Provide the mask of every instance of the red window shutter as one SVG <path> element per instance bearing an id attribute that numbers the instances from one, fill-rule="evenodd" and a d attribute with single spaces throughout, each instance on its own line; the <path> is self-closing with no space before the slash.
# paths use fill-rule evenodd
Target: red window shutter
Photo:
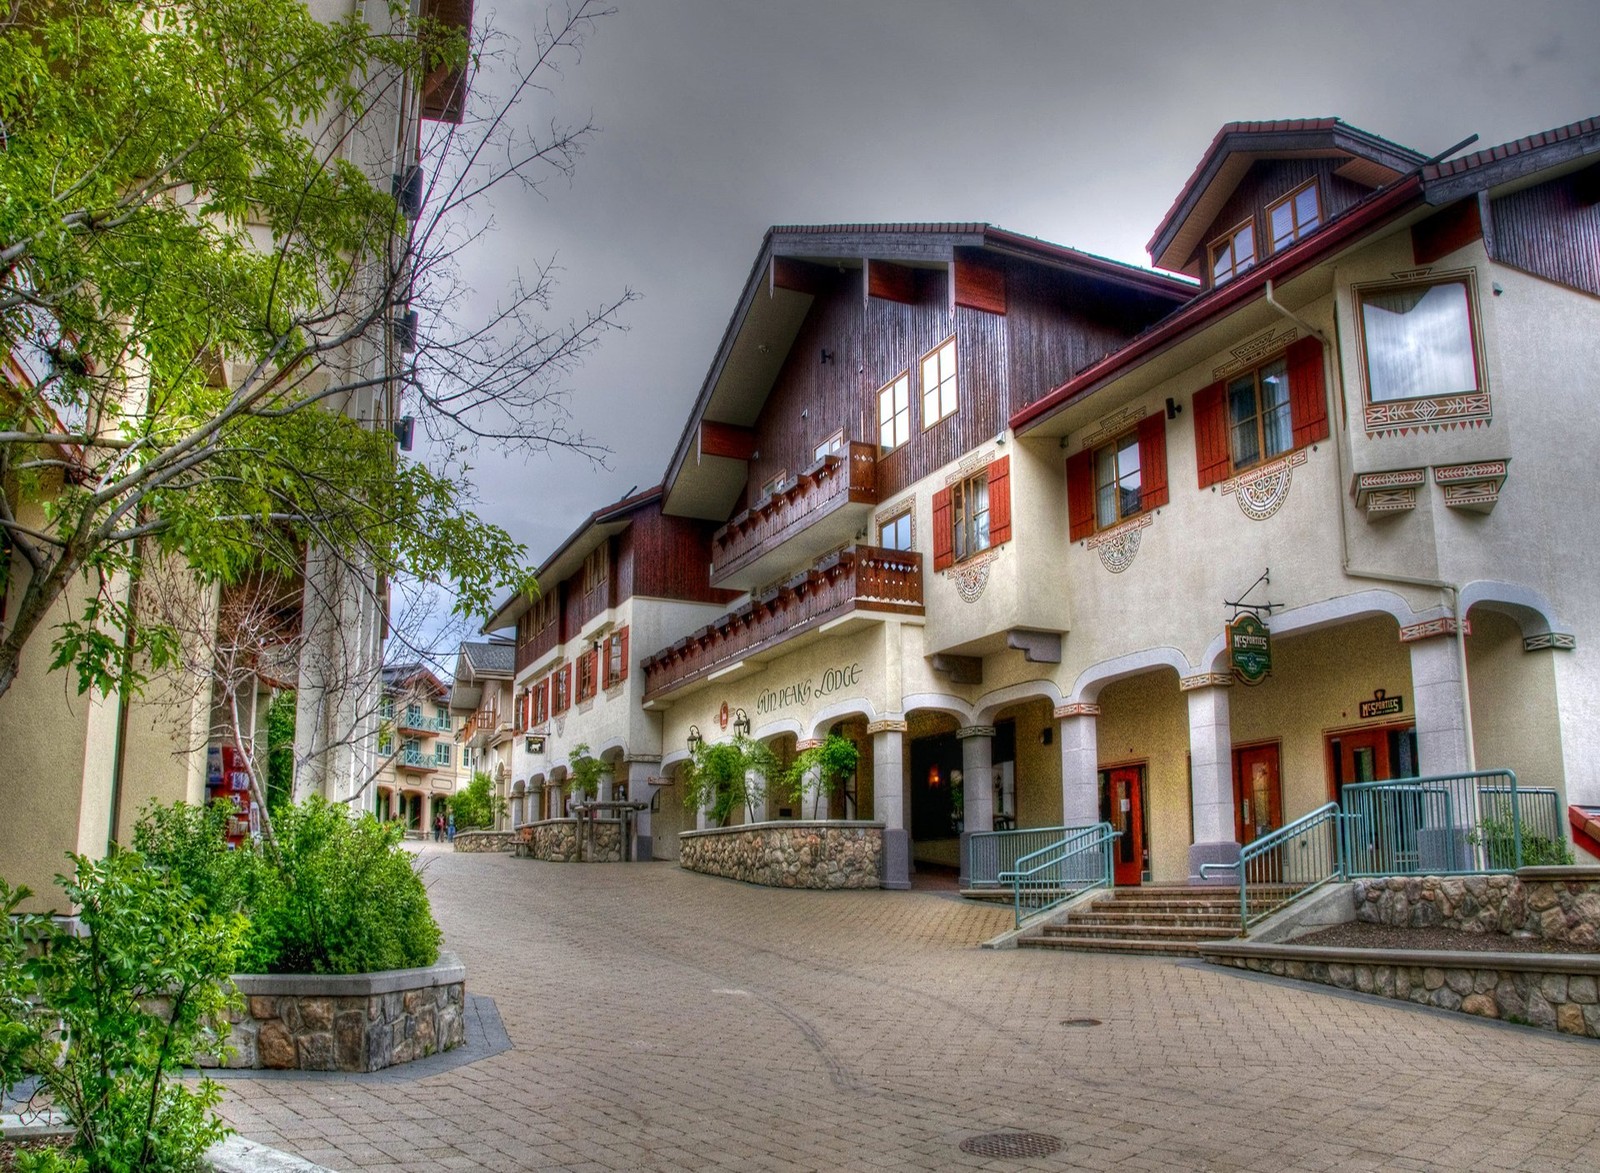
<path id="1" fill-rule="evenodd" d="M 1011 540 L 1011 516 L 1009 478 L 1009 456 L 1003 456 L 991 462 L 988 468 L 988 489 L 990 546 L 997 546 Z"/>
<path id="2" fill-rule="evenodd" d="M 1095 528 L 1093 470 L 1093 454 L 1091 450 L 1084 450 L 1068 458 L 1066 470 L 1069 518 L 1069 541 L 1078 541 L 1091 535 Z"/>
<path id="3" fill-rule="evenodd" d="M 1159 411 L 1141 421 L 1138 430 L 1141 482 L 1141 510 L 1148 511 L 1166 505 L 1169 500 L 1166 463 L 1166 420 Z"/>
<path id="4" fill-rule="evenodd" d="M 1194 419 L 1199 488 L 1205 488 L 1226 479 L 1231 469 L 1226 410 L 1226 390 L 1224 382 L 1217 382 L 1195 393 L 1192 403 Z"/>
<path id="5" fill-rule="evenodd" d="M 624 626 L 615 637 L 619 642 L 620 646 L 619 660 L 621 665 L 617 678 L 618 682 L 624 681 L 628 678 L 629 662 L 629 628 Z"/>
<path id="6" fill-rule="evenodd" d="M 1322 344 L 1313 336 L 1298 340 L 1289 346 L 1286 353 L 1294 447 L 1299 448 L 1328 438 L 1330 433 L 1327 415 Z"/>
<path id="7" fill-rule="evenodd" d="M 932 534 L 935 571 L 946 569 L 953 565 L 953 520 L 952 491 L 948 487 L 933 494 Z"/>

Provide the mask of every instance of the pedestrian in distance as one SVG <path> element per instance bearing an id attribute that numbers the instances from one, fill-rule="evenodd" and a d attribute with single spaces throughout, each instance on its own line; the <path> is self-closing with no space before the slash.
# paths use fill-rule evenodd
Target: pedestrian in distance
<path id="1" fill-rule="evenodd" d="M 445 823 L 443 814 L 439 814 L 435 816 L 434 825 L 434 842 L 442 842 Z"/>
<path id="2" fill-rule="evenodd" d="M 448 840 L 453 843 L 456 832 L 456 825 L 453 811 L 448 816 L 446 829 Z"/>

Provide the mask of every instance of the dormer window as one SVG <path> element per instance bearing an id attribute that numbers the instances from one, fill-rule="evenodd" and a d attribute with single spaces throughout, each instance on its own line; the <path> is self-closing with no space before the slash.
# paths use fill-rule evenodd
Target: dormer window
<path id="1" fill-rule="evenodd" d="M 1253 221 L 1245 221 L 1210 245 L 1212 284 L 1218 286 L 1246 271 L 1254 265 L 1256 261 Z"/>
<path id="2" fill-rule="evenodd" d="M 1268 225 L 1271 235 L 1271 251 L 1277 252 L 1305 236 L 1318 227 L 1321 221 L 1319 192 L 1316 181 L 1311 180 L 1267 208 Z"/>

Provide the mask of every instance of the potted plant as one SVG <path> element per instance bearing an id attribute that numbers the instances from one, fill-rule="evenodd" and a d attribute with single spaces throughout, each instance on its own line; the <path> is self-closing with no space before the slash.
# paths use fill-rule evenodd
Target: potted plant
<path id="1" fill-rule="evenodd" d="M 857 769 L 859 758 L 858 748 L 851 740 L 831 732 L 822 742 L 799 753 L 783 776 L 788 798 L 804 810 L 808 799 L 815 819 L 827 819 L 830 798 Z"/>

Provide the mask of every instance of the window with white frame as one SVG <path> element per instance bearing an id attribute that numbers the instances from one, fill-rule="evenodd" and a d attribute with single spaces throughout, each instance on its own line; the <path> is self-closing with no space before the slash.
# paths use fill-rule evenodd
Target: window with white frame
<path id="1" fill-rule="evenodd" d="M 956 412 L 958 405 L 958 390 L 956 368 L 956 344 L 953 336 L 922 358 L 921 364 L 922 384 L 922 427 L 926 429 Z"/>
<path id="2" fill-rule="evenodd" d="M 881 452 L 889 452 L 902 446 L 909 440 L 910 432 L 909 401 L 909 372 L 904 372 L 878 391 Z"/>
<path id="3" fill-rule="evenodd" d="M 827 456 L 834 455 L 839 455 L 843 452 L 845 444 L 843 428 L 842 428 L 814 449 L 814 460 L 820 461 Z"/>

